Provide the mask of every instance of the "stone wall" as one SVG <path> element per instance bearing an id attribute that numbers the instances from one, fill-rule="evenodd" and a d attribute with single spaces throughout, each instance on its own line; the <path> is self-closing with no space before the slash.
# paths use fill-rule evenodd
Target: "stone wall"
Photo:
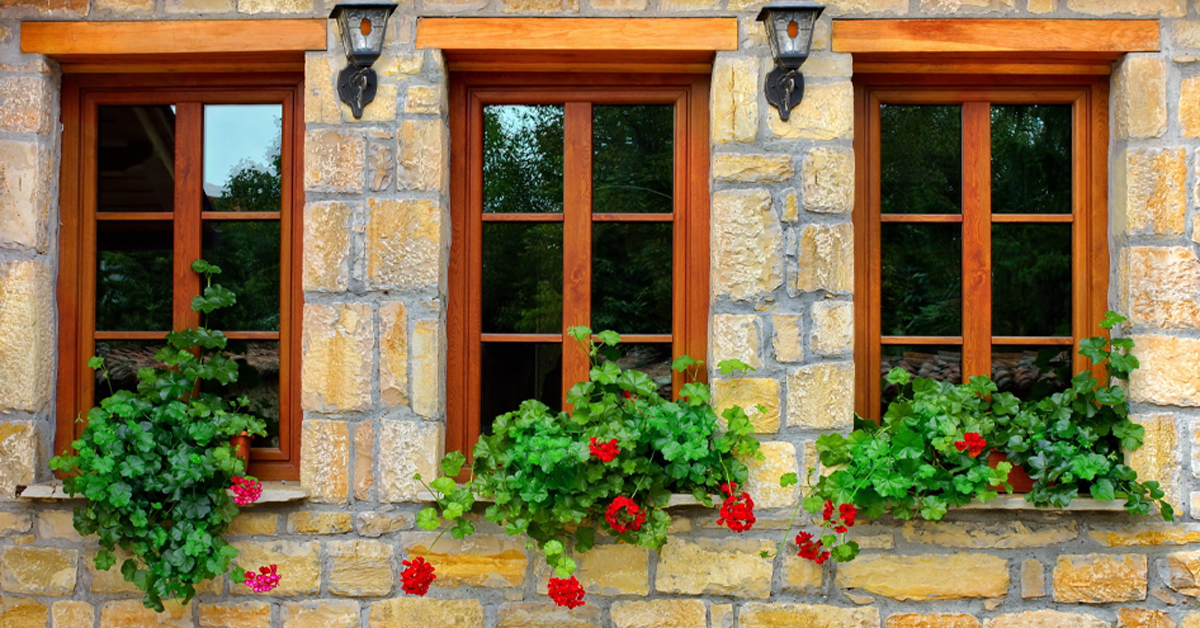
<path id="1" fill-rule="evenodd" d="M 763 0 L 406 0 L 390 22 L 377 99 L 357 122 L 334 95 L 334 75 L 345 63 L 331 23 L 328 52 L 310 52 L 306 60 L 304 325 L 302 481 L 310 496 L 304 504 L 255 506 L 238 518 L 231 533 L 247 564 L 278 563 L 286 576 L 279 590 L 260 596 L 220 580 L 189 605 L 156 615 L 143 609 L 127 583 L 90 565 L 96 544 L 74 535 L 67 503 L 14 500 L 13 487 L 47 479 L 53 430 L 59 73 L 54 62 L 18 53 L 22 19 L 122 20 L 324 17 L 333 2 L 311 0 L 0 0 L 0 627 L 164 626 L 329 628 L 414 626 L 815 627 L 1200 626 L 1200 613 L 1189 613 L 1200 588 L 1200 447 L 1200 262 L 1196 250 L 1200 178 L 1200 9 L 1184 0 L 832 0 L 816 32 L 805 100 L 785 124 L 761 97 L 760 80 L 771 64 L 756 14 Z M 767 455 L 750 487 L 763 511 L 756 530 L 738 538 L 715 525 L 716 514 L 686 507 L 672 510 L 674 536 L 660 557 L 638 548 L 604 544 L 581 558 L 580 575 L 590 604 L 569 613 L 552 606 L 544 595 L 546 571 L 521 543 L 486 525 L 468 542 L 441 541 L 435 549 L 440 577 L 428 598 L 405 597 L 397 582 L 403 558 L 428 554 L 430 535 L 413 529 L 418 493 L 413 472 L 432 474 L 443 444 L 445 274 L 448 248 L 446 69 L 439 53 L 414 48 L 416 15 L 737 16 L 740 50 L 717 55 L 711 100 L 713 284 L 710 363 L 736 356 L 760 368 L 731 402 L 767 407 L 753 417 Z M 1144 476 L 1164 482 L 1183 511 L 1179 524 L 1156 524 L 1109 512 L 956 511 L 942 524 L 881 520 L 856 528 L 865 553 L 854 563 L 822 570 L 793 556 L 762 560 L 757 551 L 778 538 L 798 492 L 771 486 L 780 473 L 805 466 L 817 434 L 850 428 L 853 390 L 852 229 L 853 179 L 851 57 L 830 52 L 830 19 L 844 17 L 1159 18 L 1163 28 L 1163 53 L 1130 55 L 1114 68 L 1111 154 L 1112 305 L 1129 316 L 1144 367 L 1130 385 L 1138 420 L 1147 427 L 1147 446 L 1133 457 Z"/>

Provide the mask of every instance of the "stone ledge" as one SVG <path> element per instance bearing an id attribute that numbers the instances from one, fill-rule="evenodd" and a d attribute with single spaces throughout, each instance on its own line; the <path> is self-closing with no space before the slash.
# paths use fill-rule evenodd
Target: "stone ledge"
<path id="1" fill-rule="evenodd" d="M 262 493 L 259 499 L 253 504 L 240 508 L 246 508 L 261 504 L 294 502 L 306 500 L 309 494 L 302 488 L 298 482 L 278 481 L 262 482 Z M 26 486 L 17 486 L 16 495 L 19 499 L 61 501 L 86 499 L 81 496 L 74 496 L 65 494 L 61 480 Z"/>

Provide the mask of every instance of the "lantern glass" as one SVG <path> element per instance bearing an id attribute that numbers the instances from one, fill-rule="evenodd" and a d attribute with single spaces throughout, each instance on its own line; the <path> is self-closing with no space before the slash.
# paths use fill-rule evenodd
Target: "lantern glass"
<path id="1" fill-rule="evenodd" d="M 368 67 L 381 55 L 387 20 L 397 5 L 388 3 L 355 3 L 343 2 L 335 6 L 332 16 L 339 24 L 343 46 L 350 62 L 359 67 Z"/>
<path id="2" fill-rule="evenodd" d="M 815 23 L 824 7 L 808 3 L 800 4 L 772 3 L 763 8 L 757 19 L 764 22 L 768 33 L 768 40 L 773 58 L 779 67 L 790 70 L 798 69 L 808 57 Z"/>

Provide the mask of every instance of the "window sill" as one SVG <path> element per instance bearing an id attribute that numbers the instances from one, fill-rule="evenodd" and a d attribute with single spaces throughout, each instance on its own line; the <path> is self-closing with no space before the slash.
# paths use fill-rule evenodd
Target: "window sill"
<path id="1" fill-rule="evenodd" d="M 242 508 L 264 504 L 298 502 L 307 499 L 308 493 L 296 482 L 280 481 L 262 482 L 262 493 L 259 499 L 251 505 Z M 65 501 L 86 499 L 81 496 L 71 496 L 64 492 L 62 482 L 57 481 L 17 487 L 16 495 L 19 499 L 30 500 Z"/>

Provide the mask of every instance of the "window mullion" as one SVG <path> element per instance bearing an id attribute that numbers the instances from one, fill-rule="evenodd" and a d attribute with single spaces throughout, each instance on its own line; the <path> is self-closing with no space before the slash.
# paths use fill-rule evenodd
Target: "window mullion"
<path id="1" fill-rule="evenodd" d="M 173 290 L 173 328 L 179 330 L 197 326 L 200 322 L 198 313 L 192 310 L 190 300 L 200 292 L 200 278 L 190 267 L 192 262 L 201 257 L 201 222 L 203 179 L 203 104 L 195 102 L 177 103 L 176 110 L 175 177 L 173 235 L 174 239 Z"/>
<path id="2" fill-rule="evenodd" d="M 992 301 L 991 278 L 991 149 L 990 104 L 985 102 L 968 102 L 963 104 L 963 146 L 962 157 L 963 221 L 962 225 L 963 295 L 963 379 L 979 375 L 991 375 Z"/>
<path id="3" fill-rule="evenodd" d="M 571 326 L 590 325 L 591 314 L 592 184 L 592 103 L 566 103 L 564 125 L 565 141 L 563 174 L 564 178 L 563 273 L 563 397 L 572 385 L 586 379 L 589 370 L 588 357 L 576 348 L 575 343 L 566 333 Z"/>

